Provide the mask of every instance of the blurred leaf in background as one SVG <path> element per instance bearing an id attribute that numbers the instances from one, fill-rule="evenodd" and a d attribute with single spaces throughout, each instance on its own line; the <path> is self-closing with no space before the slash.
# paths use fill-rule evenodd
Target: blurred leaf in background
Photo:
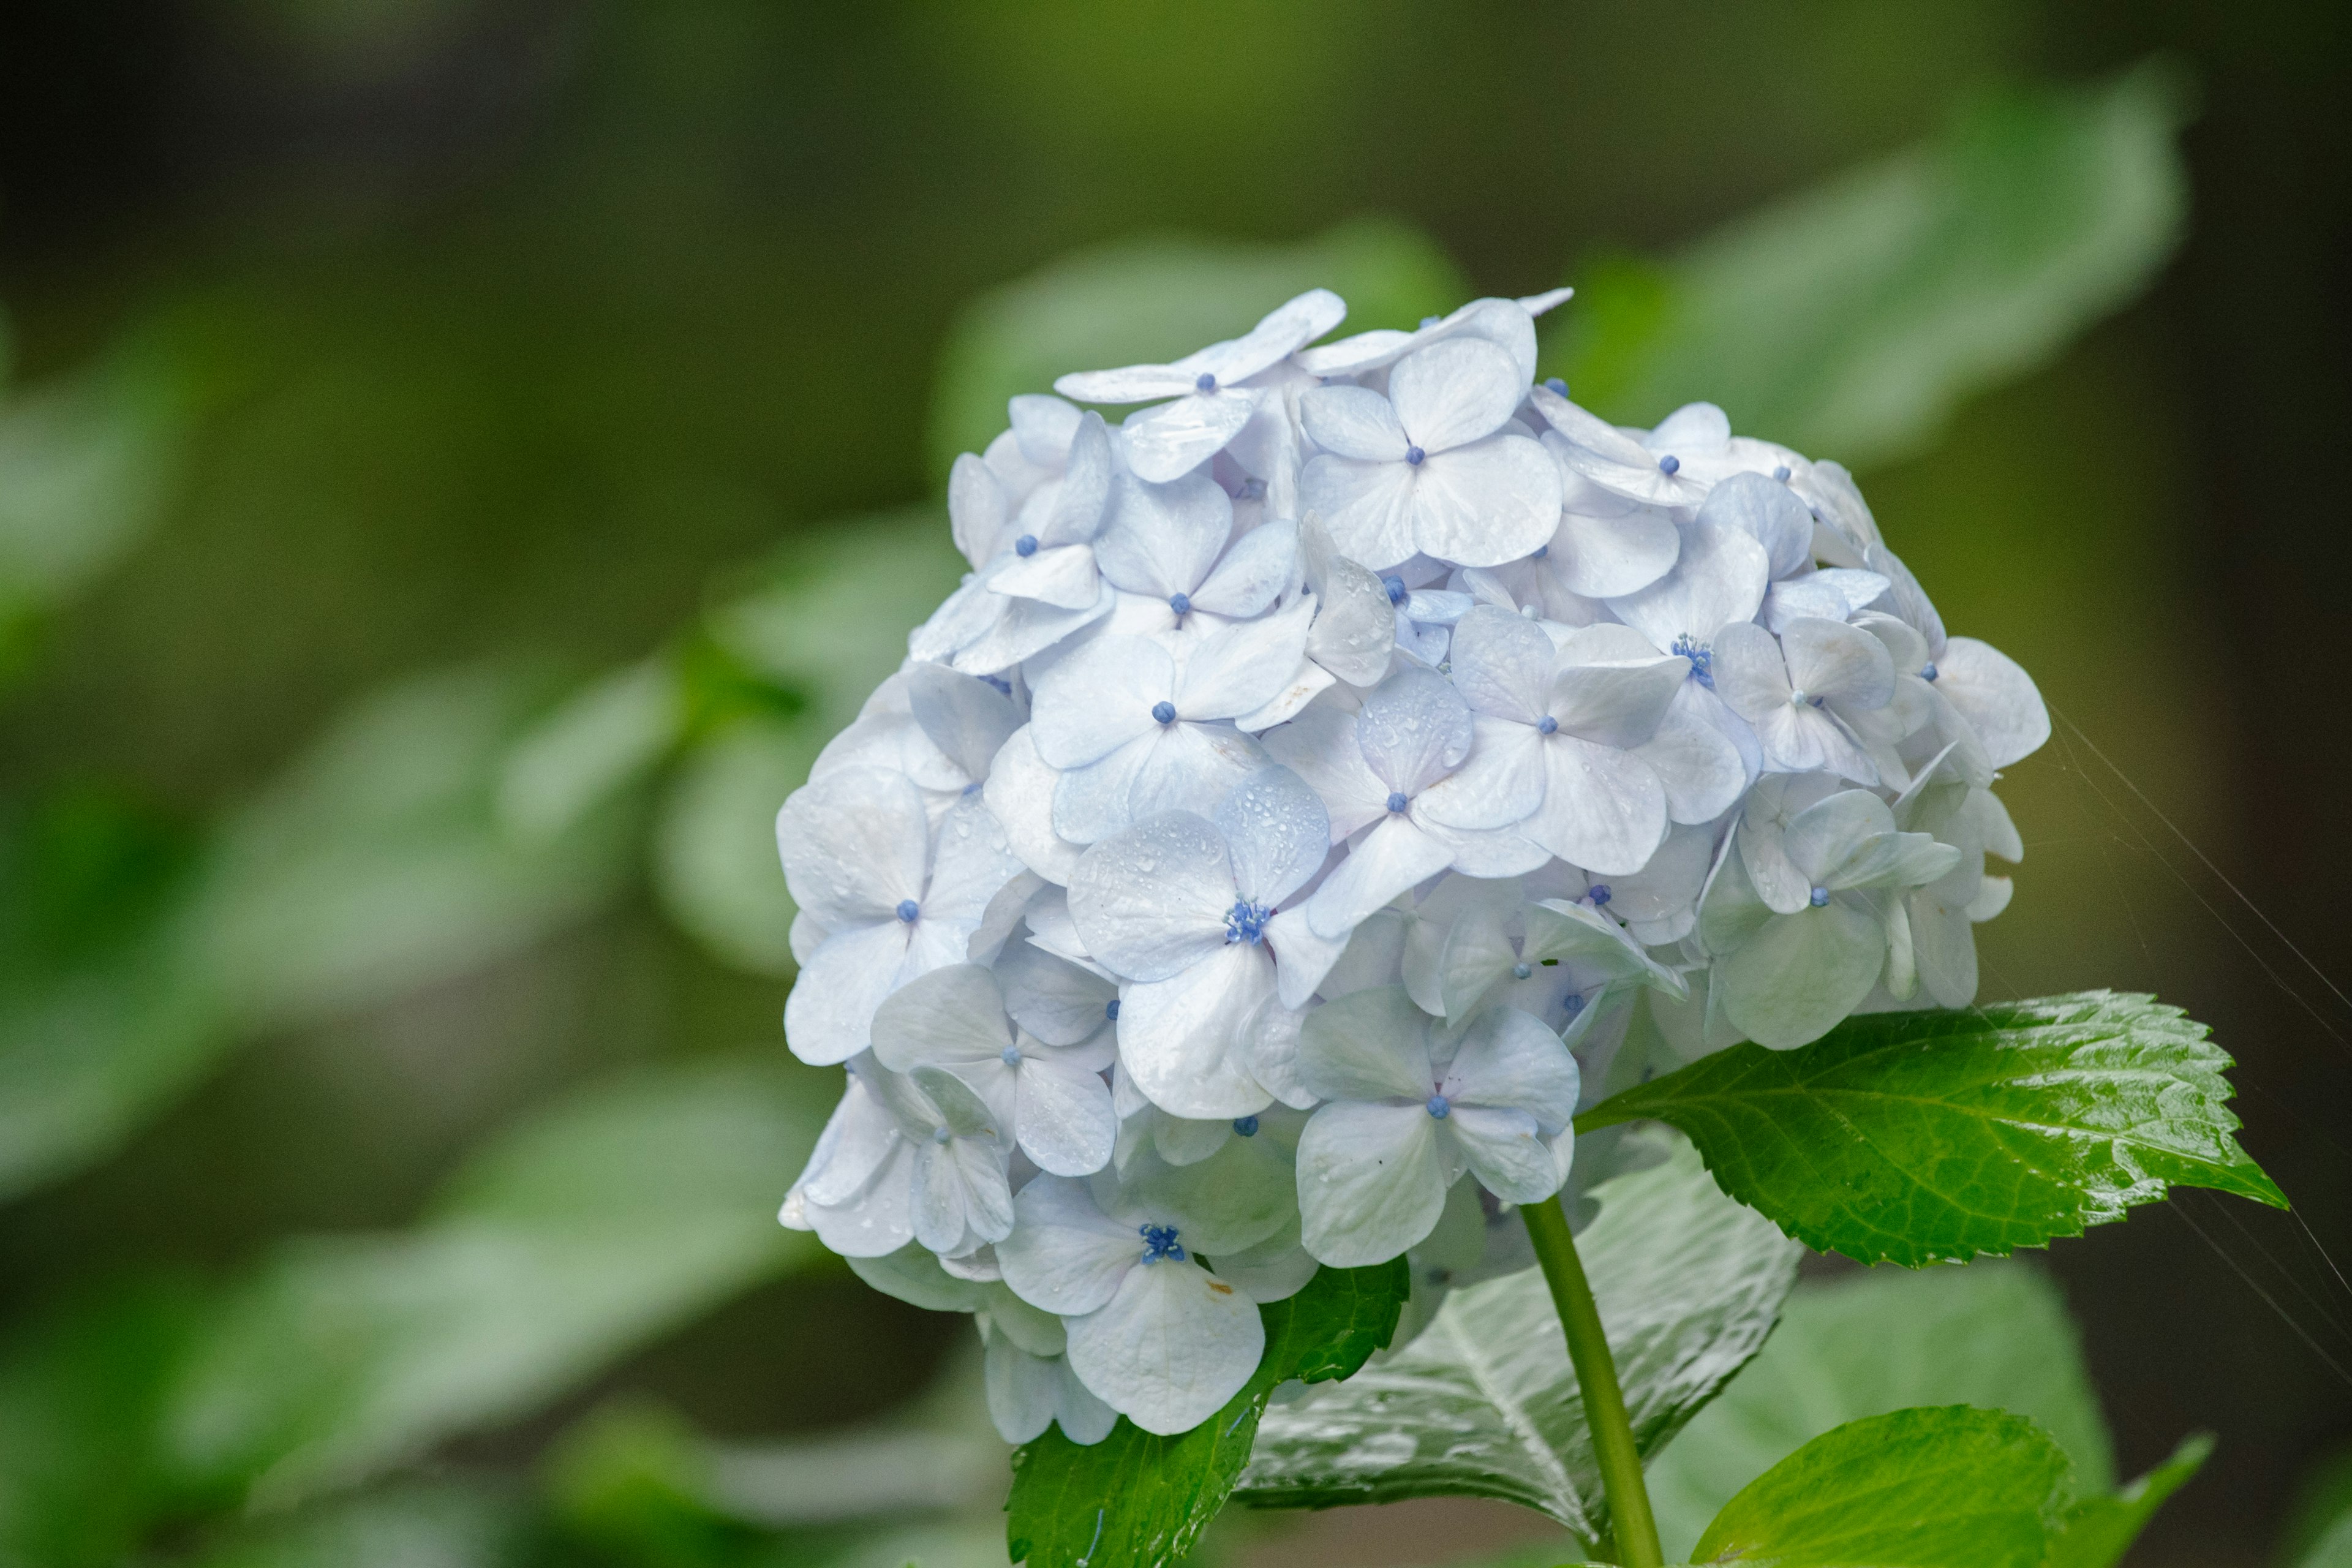
<path id="1" fill-rule="evenodd" d="M 1722 405 L 1736 426 L 1857 468 L 1911 455 L 1928 443 L 1960 400 L 2041 366 L 2084 329 L 2144 290 L 2179 243 L 2186 221 L 2189 181 L 2176 144 L 2191 97 L 2179 68 L 2158 60 L 2098 88 L 2018 92 L 1981 99 L 1960 110 L 1944 139 L 1783 201 L 1717 231 L 1662 265 L 1620 260 L 1579 277 L 1580 310 L 1561 312 L 1548 361 L 1562 364 L 1575 398 L 1617 420 L 1648 425 L 1687 400 Z"/>

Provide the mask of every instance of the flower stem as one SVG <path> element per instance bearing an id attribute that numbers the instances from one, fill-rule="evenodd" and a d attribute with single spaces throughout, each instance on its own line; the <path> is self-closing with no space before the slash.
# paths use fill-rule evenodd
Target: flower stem
<path id="1" fill-rule="evenodd" d="M 1578 1380 L 1610 1510 L 1619 1558 L 1624 1568 L 1662 1568 L 1663 1555 L 1637 1449 L 1604 1331 L 1564 1213 L 1558 1201 L 1546 1201 L 1519 1208 L 1563 1325 L 1570 1356 Z"/>

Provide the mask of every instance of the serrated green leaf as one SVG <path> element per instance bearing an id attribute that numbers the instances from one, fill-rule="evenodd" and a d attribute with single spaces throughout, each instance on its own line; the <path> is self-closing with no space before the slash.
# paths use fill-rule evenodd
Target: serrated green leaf
<path id="1" fill-rule="evenodd" d="M 815 1254 L 813 1238 L 778 1228 L 770 1207 L 812 1145 L 832 1086 L 826 1075 L 767 1060 L 735 1060 L 634 1073 L 541 1111 L 490 1145 L 459 1175 L 427 1223 L 401 1235 L 320 1237 L 289 1241 L 224 1303 L 182 1373 L 163 1421 L 163 1442 L 178 1470 L 198 1483 L 247 1487 L 254 1501 L 282 1504 L 377 1473 L 459 1430 L 522 1415 L 630 1348 Z"/>
<path id="2" fill-rule="evenodd" d="M 1259 1447 L 1243 1481 L 1243 1500 L 1259 1507 L 1318 1507 L 1445 1494 L 1493 1497 L 1538 1510 L 1591 1539 L 1603 1526 L 1601 1487 L 1561 1328 L 1539 1271 L 1531 1269 L 1455 1291 L 1420 1337 L 1345 1384 L 1272 1410 L 1261 1425 Z M 1798 1249 L 1760 1216 L 1724 1198 L 1704 1173 L 1695 1152 L 1677 1139 L 1671 1159 L 1595 1187 L 1600 1213 L 1577 1243 L 1611 1342 L 1638 1445 L 1648 1454 L 1665 1443 L 1761 1345 L 1794 1279 Z"/>
<path id="3" fill-rule="evenodd" d="M 1329 287 L 1349 302 L 1347 331 L 1410 325 L 1426 314 L 1452 310 L 1468 296 L 1454 265 L 1425 237 L 1391 220 L 1364 220 L 1345 225 L 1293 246 L 1269 246 L 1168 237 L 1125 241 L 1076 253 L 971 303 L 959 320 L 943 352 L 929 443 L 934 471 L 942 480 L 958 453 L 982 450 L 1006 425 L 1006 401 L 1016 394 L 1049 392 L 1055 377 L 1070 372 L 1174 359 L 1216 341 L 1239 337 L 1270 310 L 1311 287 Z"/>
<path id="4" fill-rule="evenodd" d="M 1782 1053 L 1744 1044 L 1615 1096 L 1578 1121 L 1580 1131 L 1649 1117 L 1687 1132 L 1727 1192 L 1766 1215 L 1815 1250 L 1915 1266 L 2032 1247 L 2120 1217 L 2130 1205 L 2158 1200 L 2172 1184 L 2214 1188 L 2284 1208 L 2285 1198 L 2234 1141 L 2224 1054 L 2208 1040 L 2206 1027 L 2146 995 L 2095 992 L 1952 1011 L 1856 1016 L 1812 1045 Z"/>
<path id="5" fill-rule="evenodd" d="M 2115 1568 L 2165 1500 L 2195 1476 L 2214 1447 L 2210 1436 L 2198 1433 L 2184 1440 L 2167 1462 L 2118 1489 L 2081 1500 L 2069 1508 L 2051 1534 L 2042 1568 Z"/>
<path id="6" fill-rule="evenodd" d="M 1735 1496 L 1702 1535 L 1693 1557 L 1696 1564 L 1738 1563 L 1743 1568 L 2039 1568 L 2055 1511 L 2063 1505 L 2070 1481 L 2067 1458 L 2048 1436 L 2024 1417 L 1963 1405 L 1904 1410 L 1846 1424 L 1810 1442 Z"/>
<path id="7" fill-rule="evenodd" d="M 1650 1465 L 1647 1480 L 1667 1555 L 1685 1558 L 1705 1525 L 1738 1490 L 1806 1442 L 1845 1422 L 1910 1406 L 1958 1404 L 2006 1410 L 2035 1420 L 2068 1454 L 2082 1489 L 2103 1491 L 2113 1480 L 2113 1456 L 2076 1335 L 2060 1291 L 2044 1273 L 2025 1264 L 1987 1260 L 1967 1267 L 1911 1271 L 1885 1268 L 1833 1280 L 1801 1282 L 1787 1298 L 1777 1330 L 1763 1349 Z"/>
<path id="8" fill-rule="evenodd" d="M 1295 1379 L 1311 1384 L 1350 1377 L 1391 1337 L 1411 1283 L 1407 1265 L 1402 1258 L 1356 1270 L 1322 1268 L 1297 1296 L 1261 1307 L 1267 1348 L 1251 1382 L 1218 1414 L 1185 1434 L 1164 1437 L 1143 1432 L 1122 1417 L 1108 1438 L 1088 1447 L 1071 1443 L 1056 1426 L 1016 1452 L 1007 1531 L 1009 1557 L 1034 1568 L 1160 1568 L 1190 1552 L 1240 1477 L 1276 1385 Z"/>
<path id="9" fill-rule="evenodd" d="M 1715 232 L 1658 269 L 1608 266 L 1581 278 L 1578 310 L 1560 313 L 1561 363 L 1579 399 L 1612 418 L 1649 424 L 1685 401 L 1706 399 L 1726 407 L 1735 426 L 1853 465 L 1885 461 L 1919 449 L 1963 397 L 2017 376 L 2049 359 L 2087 325 L 2139 294 L 2170 255 L 2183 232 L 2189 183 L 2176 141 L 2189 96 L 2172 70 L 2144 66 L 2101 88 L 1990 97 L 1968 106 L 1941 139 L 1782 201 Z"/>

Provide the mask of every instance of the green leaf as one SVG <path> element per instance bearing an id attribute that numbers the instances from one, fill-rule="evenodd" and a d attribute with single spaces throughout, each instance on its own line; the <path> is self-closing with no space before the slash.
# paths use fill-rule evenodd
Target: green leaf
<path id="1" fill-rule="evenodd" d="M 178 1468 L 199 1482 L 248 1486 L 255 1503 L 282 1503 L 374 1474 L 461 1430 L 521 1416 L 629 1349 L 814 1255 L 812 1239 L 777 1227 L 772 1207 L 815 1140 L 830 1077 L 794 1066 L 745 1059 L 634 1073 L 541 1112 L 496 1142 L 459 1174 L 428 1221 L 408 1233 L 289 1241 L 226 1301 L 182 1375 L 164 1423 L 164 1442 Z"/>
<path id="2" fill-rule="evenodd" d="M 684 762 L 662 802 L 654 845 L 655 888 L 668 916 L 712 952 L 736 967 L 757 973 L 786 974 L 793 968 L 789 932 L 796 912 L 779 864 L 774 828 L 777 808 L 804 781 L 825 737 L 811 723 L 743 721 L 710 740 Z"/>
<path id="3" fill-rule="evenodd" d="M 1591 1539 L 1602 1528 L 1602 1490 L 1562 1331 L 1539 1271 L 1531 1269 L 1454 1291 L 1421 1336 L 1344 1385 L 1272 1410 L 1261 1425 L 1259 1447 L 1243 1481 L 1243 1500 L 1259 1507 L 1318 1507 L 1447 1494 L 1494 1497 L 1538 1510 Z M 1665 1443 L 1761 1346 L 1794 1279 L 1798 1249 L 1764 1219 L 1721 1196 L 1688 1146 L 1676 1140 L 1671 1159 L 1595 1187 L 1600 1214 L 1578 1241 L 1611 1342 L 1638 1444 L 1648 1454 Z"/>
<path id="4" fill-rule="evenodd" d="M 684 738 L 688 714 L 680 676 L 667 659 L 654 658 L 617 670 L 580 690 L 530 727 L 507 754 L 499 782 L 497 803 L 502 822 L 525 839 L 548 840 L 584 819 L 592 811 L 646 776 Z"/>
<path id="5" fill-rule="evenodd" d="M 1846 1424 L 1804 1446 L 1734 1497 L 1699 1539 L 1693 1561 L 1701 1564 L 1738 1563 L 1745 1568 L 2040 1568 L 2051 1521 L 2069 1486 L 2068 1459 L 2047 1435 L 2023 1417 L 1963 1406 L 1906 1409 Z"/>
<path id="6" fill-rule="evenodd" d="M 1267 1346 L 1255 1376 L 1218 1415 L 1186 1433 L 1166 1437 L 1145 1433 L 1122 1417 L 1103 1442 L 1086 1447 L 1071 1442 L 1055 1427 L 1015 1452 L 1007 1533 L 1010 1558 L 1034 1568 L 1159 1568 L 1185 1555 L 1223 1504 L 1246 1462 L 1273 1388 L 1293 1378 L 1312 1384 L 1350 1377 L 1392 1337 L 1410 1283 L 1408 1265 L 1402 1258 L 1363 1269 L 1321 1268 L 1297 1296 L 1262 1307 Z"/>
<path id="7" fill-rule="evenodd" d="M 376 694 L 335 725 L 281 781 L 250 804 L 226 832 L 188 919 L 192 962 L 220 983 L 241 1022 L 251 1027 L 305 1021 L 381 1001 L 484 965 L 583 915 L 614 891 L 629 863 L 632 838 L 622 817 L 607 812 L 551 838 L 509 830 L 496 805 L 509 747 L 540 708 L 545 684 L 520 669 L 493 666 L 425 676 Z"/>
<path id="8" fill-rule="evenodd" d="M 918 507 L 830 524 L 818 535 L 785 550 L 760 584 L 710 615 L 709 636 L 742 670 L 795 693 L 804 700 L 807 721 L 826 740 L 855 718 L 875 688 L 907 658 L 909 634 L 959 585 L 967 565 L 955 551 L 946 519 L 938 507 Z"/>
<path id="9" fill-rule="evenodd" d="M 2199 1433 L 2185 1439 L 2163 1465 L 2114 1492 L 2095 1496 L 2074 1503 L 2062 1519 L 2048 1542 L 2042 1568 L 2115 1568 L 2165 1500 L 2197 1474 L 2212 1449 L 2212 1438 Z"/>
<path id="10" fill-rule="evenodd" d="M 246 1526 L 185 1561 L 187 1568 L 498 1568 L 529 1562 L 530 1516 L 516 1501 L 488 1487 L 446 1481 L 410 1484 Z"/>
<path id="11" fill-rule="evenodd" d="M 1007 426 L 1007 399 L 1021 393 L 1049 393 L 1055 377 L 1070 372 L 1174 359 L 1213 342 L 1238 337 L 1284 300 L 1318 285 L 1334 289 L 1350 307 L 1344 331 L 1409 325 L 1428 314 L 1451 310 L 1469 296 L 1454 266 L 1423 236 L 1392 221 L 1360 219 L 1286 247 L 1170 237 L 1124 241 L 1074 254 L 973 302 L 960 318 L 943 352 L 929 445 L 934 471 L 941 480 L 959 452 L 980 451 Z"/>
<path id="12" fill-rule="evenodd" d="M 1660 269 L 1605 267 L 1581 278 L 1578 308 L 1563 316 L 1565 372 L 1579 400 L 1615 419 L 1652 423 L 1682 403 L 1703 398 L 1726 407 L 1735 426 L 1854 465 L 1883 462 L 1920 449 L 1963 397 L 2025 374 L 2145 289 L 2180 241 L 2189 185 L 2176 140 L 2189 95 L 2170 70 L 2146 65 L 2100 88 L 1991 97 L 1969 105 L 1940 140 L 1787 199 L 1717 231 Z"/>
<path id="13" fill-rule="evenodd" d="M 0 636 L 19 617 L 57 603 L 79 590 L 126 552 L 156 522 L 174 477 L 187 407 L 178 373 L 162 351 L 146 343 L 124 348 L 93 367 L 15 399 L 0 410 Z"/>
<path id="14" fill-rule="evenodd" d="M 2236 1143 L 2225 1071 L 2231 1059 L 2206 1038 L 2207 1029 L 2146 995 L 2095 992 L 1953 1011 L 1855 1016 L 1811 1046 L 1780 1053 L 1744 1044 L 1614 1096 L 1578 1121 L 1580 1131 L 1649 1117 L 1687 1132 L 1725 1189 L 1816 1250 L 1915 1266 L 2032 1247 L 2120 1217 L 2129 1206 L 2160 1199 L 2170 1185 L 2205 1186 L 2284 1207 L 2284 1197 Z"/>
<path id="15" fill-rule="evenodd" d="M 159 1465 L 152 1437 L 170 1377 L 199 1321 L 200 1303 L 185 1290 L 137 1285 L 66 1299 L 29 1321 L 16 1321 L 0 1360 L 0 1563 L 14 1568 L 112 1568 L 131 1559 L 148 1522 L 184 1500 Z"/>
<path id="16" fill-rule="evenodd" d="M 2326 1530 L 2297 1562 L 2294 1568 L 2352 1568 L 2352 1514 L 2346 1514 Z"/>
<path id="17" fill-rule="evenodd" d="M 2113 1482 L 2112 1452 L 2074 1330 L 2058 1288 L 2040 1270 L 2023 1264 L 1987 1260 L 1967 1267 L 1920 1270 L 1876 1269 L 1837 1279 L 1799 1283 L 1783 1306 L 1779 1326 L 1764 1348 L 1650 1465 L 1647 1478 L 1663 1543 L 1670 1558 L 1684 1559 L 1708 1521 L 1739 1489 L 1808 1441 L 1847 1421 L 1909 1406 L 1957 1404 L 2005 1410 L 2034 1419 L 2069 1454 L 2080 1486 L 2101 1491 Z"/>

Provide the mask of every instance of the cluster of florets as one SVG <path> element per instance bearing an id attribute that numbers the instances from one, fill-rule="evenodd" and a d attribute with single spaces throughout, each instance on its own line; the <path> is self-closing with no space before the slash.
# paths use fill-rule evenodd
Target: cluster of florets
<path id="1" fill-rule="evenodd" d="M 1413 1255 L 1418 1320 L 1442 1284 L 1496 1265 L 1485 1242 L 1497 1212 L 1563 1191 L 1579 1100 L 1739 1040 L 1793 1048 L 1860 1010 L 1969 1003 L 1978 984 L 1971 926 L 2004 906 L 2010 885 L 1984 867 L 2022 850 L 1989 784 L 2047 737 L 2044 708 L 2025 673 L 1983 642 L 1950 637 L 1841 467 L 1731 432 L 1720 408 L 1692 404 L 1650 431 L 1613 427 L 1536 375 L 1535 317 L 1567 295 L 1480 300 L 1446 317 L 1308 347 L 1341 321 L 1343 302 L 1318 289 L 1179 363 L 1075 374 L 1010 405 L 1011 429 L 952 471 L 953 538 L 973 568 L 778 818 L 801 970 L 784 1020 L 803 1061 L 847 1065 L 848 1090 L 782 1211 L 894 1295 L 981 1316 L 992 1408 L 1012 1441 L 1059 1424 L 1091 1443 L 1122 1413 L 1151 1432 L 1187 1430 L 1227 1402 L 1260 1361 L 1260 1313 L 1316 1273 Z M 1117 426 L 1084 406 L 1150 404 Z"/>

